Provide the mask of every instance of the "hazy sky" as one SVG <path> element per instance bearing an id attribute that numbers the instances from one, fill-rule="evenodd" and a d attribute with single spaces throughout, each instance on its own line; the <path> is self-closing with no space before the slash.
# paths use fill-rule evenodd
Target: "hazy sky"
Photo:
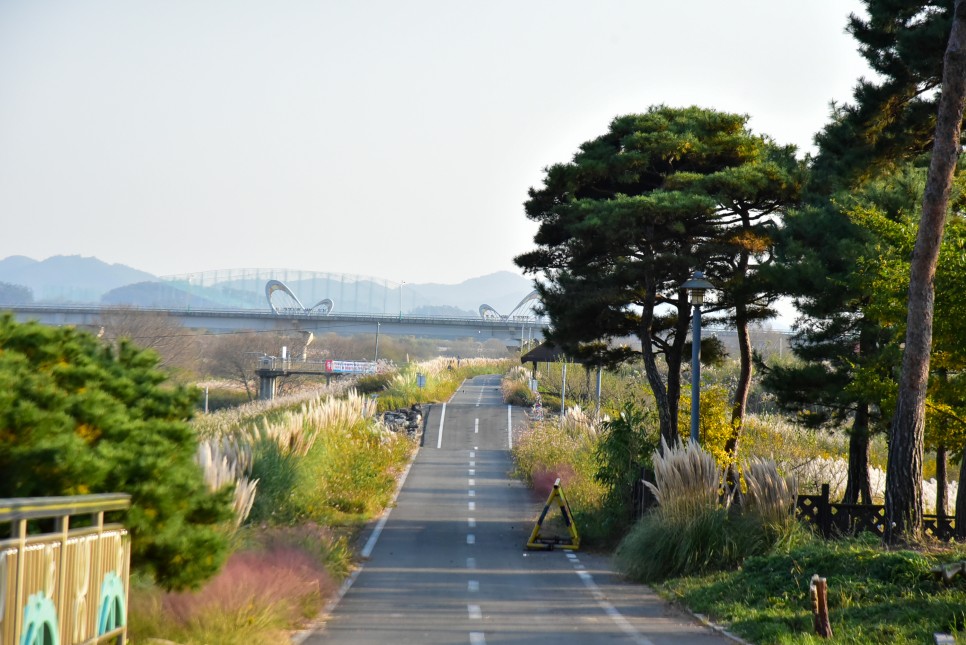
<path id="1" fill-rule="evenodd" d="M 809 152 L 813 134 L 827 121 L 829 101 L 847 101 L 857 77 L 869 73 L 844 29 L 849 12 L 862 12 L 859 0 L 584 0 L 379 0 L 152 0 L 0 0 L 0 258 L 18 254 L 40 259 L 59 254 L 81 254 L 163 275 L 224 268 L 275 267 L 372 275 L 399 282 L 454 282 L 500 270 L 515 270 L 512 257 L 531 248 L 535 227 L 522 213 L 528 187 L 541 184 L 543 167 L 570 159 L 580 143 L 604 133 L 612 117 L 658 104 L 704 106 L 751 115 L 751 128 Z"/>

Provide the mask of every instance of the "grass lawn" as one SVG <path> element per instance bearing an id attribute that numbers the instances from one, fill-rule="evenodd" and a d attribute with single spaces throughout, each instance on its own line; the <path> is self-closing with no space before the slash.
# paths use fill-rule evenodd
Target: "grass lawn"
<path id="1" fill-rule="evenodd" d="M 828 542 L 818 539 L 785 553 L 749 558 L 739 570 L 669 580 L 656 586 L 663 595 L 728 626 L 731 631 L 757 644 L 786 643 L 934 643 L 934 632 L 957 633 L 957 641 L 963 640 L 966 615 L 966 580 L 961 576 L 948 584 L 939 581 L 931 572 L 933 565 L 966 559 L 966 547 L 907 550 L 885 550 L 875 535 L 870 535 Z M 829 609 L 834 637 L 827 641 L 813 635 L 809 587 L 813 573 L 828 579 Z"/>

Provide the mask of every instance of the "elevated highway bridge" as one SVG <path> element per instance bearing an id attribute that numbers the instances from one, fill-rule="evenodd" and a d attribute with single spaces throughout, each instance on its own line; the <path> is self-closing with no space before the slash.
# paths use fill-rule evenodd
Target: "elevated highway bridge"
<path id="1" fill-rule="evenodd" d="M 122 309 L 127 313 L 164 314 L 189 329 L 200 329 L 215 333 L 253 331 L 305 331 L 317 334 L 334 333 L 342 335 L 371 334 L 447 339 L 473 338 L 481 342 L 497 338 L 510 347 L 520 347 L 521 341 L 542 340 L 547 324 L 532 317 L 482 318 L 454 318 L 425 316 L 337 313 L 315 313 L 303 310 L 285 311 L 230 309 L 183 309 L 138 307 Z M 119 308 L 93 305 L 14 305 L 4 307 L 3 311 L 10 311 L 19 322 L 34 320 L 47 325 L 58 326 L 70 325 L 80 328 L 99 329 L 103 318 Z"/>

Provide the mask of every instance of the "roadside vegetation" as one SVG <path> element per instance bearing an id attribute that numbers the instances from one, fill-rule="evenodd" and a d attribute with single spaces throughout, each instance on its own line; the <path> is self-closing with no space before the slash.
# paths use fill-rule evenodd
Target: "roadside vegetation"
<path id="1" fill-rule="evenodd" d="M 392 432 L 377 420 L 378 411 L 447 400 L 464 380 L 478 374 L 500 373 L 509 363 L 496 359 L 437 359 L 358 379 L 364 394 L 345 384 L 196 417 L 192 424 L 200 440 L 199 451 L 210 456 L 202 461 L 209 481 L 229 482 L 235 493 L 236 528 L 231 531 L 232 554 L 217 575 L 195 590 L 165 591 L 143 577 L 132 583 L 130 636 L 138 642 L 154 637 L 184 643 L 273 643 L 313 617 L 354 567 L 355 539 L 359 530 L 383 511 L 393 497 L 398 477 L 415 451 L 416 437 Z M 416 374 L 425 376 L 425 386 L 419 388 Z"/>
<path id="2" fill-rule="evenodd" d="M 624 378 L 625 386 L 604 388 L 599 421 L 581 410 L 596 406 L 595 392 L 582 387 L 587 375 L 581 366 L 568 366 L 568 399 L 576 403 L 562 415 L 548 406 L 539 420 L 533 419 L 514 447 L 516 474 L 544 497 L 556 476 L 561 478 L 585 547 L 614 553 L 615 567 L 630 579 L 651 584 L 667 599 L 704 615 L 757 644 L 819 642 L 814 634 L 809 586 L 814 573 L 828 579 L 833 643 L 928 643 L 936 632 L 962 634 L 966 618 L 966 578 L 941 583 L 931 567 L 964 560 L 964 547 L 928 541 L 893 550 L 871 533 L 825 541 L 794 516 L 793 504 L 796 493 L 817 493 L 822 483 L 831 483 L 833 497 L 841 498 L 847 481 L 848 436 L 841 432 L 814 431 L 779 413 L 772 398 L 756 380 L 739 459 L 739 483 L 729 482 L 723 450 L 728 411 L 712 391 L 738 366 L 727 361 L 709 370 L 701 416 L 702 448 L 684 443 L 658 450 L 659 427 L 648 408 L 648 387 L 628 373 L 605 375 L 604 384 Z M 650 510 L 639 519 L 632 490 L 644 467 L 653 473 Z M 886 450 L 877 440 L 871 453 L 874 500 L 883 503 Z M 540 400 L 553 400 L 544 389 L 559 392 L 561 365 L 539 365 Z M 504 381 L 504 395 L 510 398 L 525 377 L 511 370 Z M 936 480 L 924 482 L 926 508 L 936 507 Z M 690 409 L 684 405 L 679 416 L 679 437 L 688 438 Z M 633 402 L 620 404 L 634 382 Z M 951 481 L 948 492 L 955 496 L 957 482 Z"/>

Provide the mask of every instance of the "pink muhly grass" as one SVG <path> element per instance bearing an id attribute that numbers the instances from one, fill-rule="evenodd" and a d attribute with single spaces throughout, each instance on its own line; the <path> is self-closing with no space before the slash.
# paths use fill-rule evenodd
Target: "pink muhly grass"
<path id="1" fill-rule="evenodd" d="M 565 487 L 573 480 L 576 475 L 574 468 L 568 464 L 559 464 L 550 468 L 536 468 L 532 474 L 532 486 L 535 495 L 541 499 L 546 499 L 553 489 L 555 481 L 559 478 L 561 481 L 561 485 Z"/>
<path id="2" fill-rule="evenodd" d="M 297 547 L 276 545 L 271 550 L 237 552 L 231 556 L 221 572 L 199 591 L 166 594 L 163 600 L 165 613 L 182 625 L 190 624 L 211 613 L 236 614 L 250 614 L 270 610 L 286 622 L 292 622 L 303 616 L 307 608 L 332 592 L 336 586 L 322 564 L 305 551 Z"/>

